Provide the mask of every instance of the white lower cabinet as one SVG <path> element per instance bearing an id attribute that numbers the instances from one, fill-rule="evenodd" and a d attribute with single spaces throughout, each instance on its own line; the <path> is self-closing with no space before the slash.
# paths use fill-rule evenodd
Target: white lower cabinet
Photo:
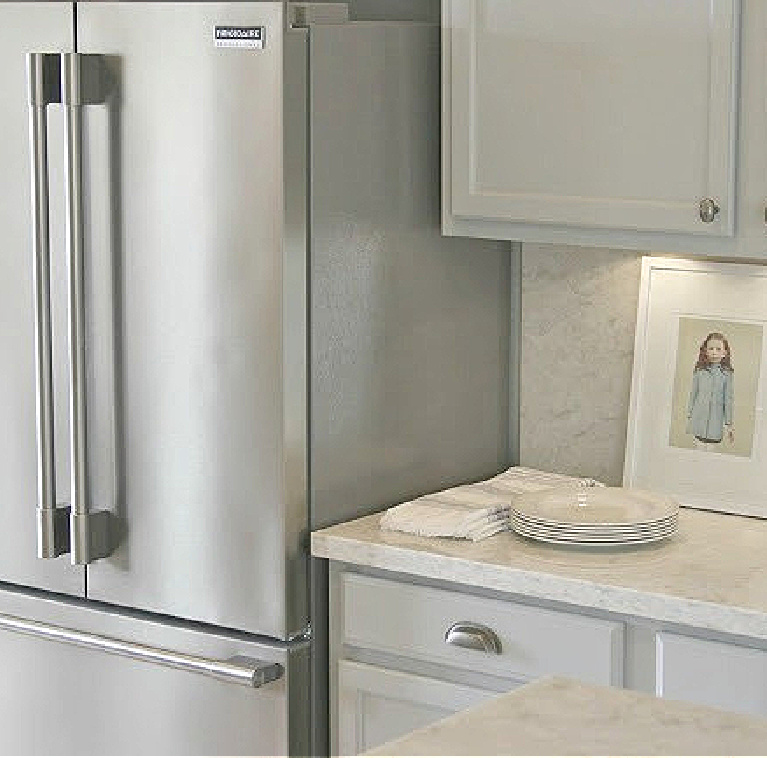
<path id="1" fill-rule="evenodd" d="M 669 625 L 655 618 L 623 617 L 587 607 L 553 604 L 529 596 L 524 599 L 443 582 L 435 584 L 419 577 L 331 562 L 330 625 L 331 751 L 345 755 L 361 753 L 501 693 L 546 675 L 558 675 L 592 684 L 632 688 L 669 698 L 767 718 L 767 645 L 762 639 L 726 638 L 693 626 Z"/>
<path id="2" fill-rule="evenodd" d="M 739 713 L 767 716 L 767 651 L 728 642 L 720 642 L 667 632 L 659 632 L 656 636 L 656 692 L 658 696 L 712 706 Z"/>
<path id="3" fill-rule="evenodd" d="M 624 655 L 624 623 L 499 598 L 480 596 L 462 589 L 454 590 L 336 569 L 331 572 L 331 745 L 334 753 L 348 755 L 362 752 L 539 677 L 557 674 L 596 684 L 622 686 Z"/>
<path id="4" fill-rule="evenodd" d="M 390 669 L 343 660 L 338 662 L 338 753 L 342 755 L 355 755 L 397 738 L 449 715 L 477 704 L 499 693 L 493 691 L 480 689 Z"/>

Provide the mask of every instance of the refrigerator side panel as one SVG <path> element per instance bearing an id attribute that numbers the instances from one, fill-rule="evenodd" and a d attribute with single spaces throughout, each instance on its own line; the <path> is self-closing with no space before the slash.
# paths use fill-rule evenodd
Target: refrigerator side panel
<path id="1" fill-rule="evenodd" d="M 512 258 L 509 243 L 445 238 L 440 235 L 439 196 L 439 29 L 427 24 L 352 23 L 341 26 L 316 26 L 311 29 L 311 366 L 311 523 L 313 530 L 449 485 L 490 476 L 511 463 L 509 418 Z"/>
<path id="2" fill-rule="evenodd" d="M 2 245 L 0 252 L 0 427 L 4 430 L 0 448 L 0 511 L 4 525 L 0 535 L 0 577 L 5 581 L 73 594 L 84 593 L 84 570 L 70 566 L 68 555 L 47 561 L 36 558 L 36 512 L 37 494 L 34 306 L 31 192 L 31 138 L 26 53 L 71 52 L 73 41 L 73 12 L 71 3 L 37 2 L 0 3 L 0 167 Z M 61 105 L 50 105 L 47 109 L 47 131 L 50 232 L 50 310 L 51 314 L 54 444 L 54 463 L 57 503 L 62 504 L 69 500 L 68 405 L 65 256 L 63 122 Z"/>
<path id="3" fill-rule="evenodd" d="M 88 566 L 88 597 L 285 639 L 306 621 L 287 617 L 286 594 L 289 540 L 299 538 L 287 529 L 284 366 L 283 3 L 100 3 L 78 5 L 78 47 L 84 53 L 103 54 L 115 93 L 108 105 L 86 108 L 86 254 L 91 262 L 89 325 L 93 334 L 89 421 L 95 435 L 89 457 L 92 508 L 109 508 L 117 518 L 117 548 L 111 556 Z M 261 45 L 246 46 L 238 35 L 242 29 L 261 29 Z M 105 259 L 111 260 L 111 274 L 98 268 Z M 114 320 L 113 338 L 103 325 Z M 217 26 L 229 37 L 216 38 Z"/>
<path id="4" fill-rule="evenodd" d="M 465 481 L 486 477 L 512 463 L 517 431 L 510 426 L 510 397 L 517 389 L 512 365 L 512 296 L 518 286 L 518 260 L 508 243 L 442 237 L 440 222 L 440 72 L 439 27 L 426 25 L 389 23 L 352 23 L 341 26 L 312 26 L 310 35 L 311 213 L 311 449 L 311 527 L 316 529 L 376 510 L 423 493 Z M 314 641 L 313 678 L 313 749 L 316 754 L 328 749 L 328 562 L 312 560 L 311 616 Z"/>
<path id="5" fill-rule="evenodd" d="M 3 685 L 0 689 L 0 750 L 3 754 L 100 755 L 128 754 L 265 755 L 307 754 L 308 722 L 305 710 L 296 706 L 296 694 L 306 692 L 307 646 L 290 648 L 256 643 L 237 636 L 167 625 L 119 614 L 0 590 L 0 666 L 3 672 Z M 2 622 L 10 615 L 37 624 L 52 624 L 85 634 L 134 643 L 177 654 L 222 661 L 238 656 L 281 665 L 281 677 L 256 688 L 178 669 L 3 629 Z"/>

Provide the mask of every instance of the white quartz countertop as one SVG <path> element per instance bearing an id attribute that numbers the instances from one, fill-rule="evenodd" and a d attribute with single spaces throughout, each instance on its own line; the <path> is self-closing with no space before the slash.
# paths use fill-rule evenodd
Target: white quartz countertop
<path id="1" fill-rule="evenodd" d="M 563 678 L 547 678 L 528 685 L 378 747 L 366 755 L 740 755 L 763 755 L 767 750 L 767 720 L 728 713 L 707 707 L 659 699 L 647 694 L 612 688 L 587 685 Z"/>
<path id="2" fill-rule="evenodd" d="M 767 642 L 767 520 L 682 508 L 680 514 L 678 533 L 669 539 L 652 544 L 619 548 L 589 548 L 552 545 L 533 541 L 507 532 L 476 542 L 438 538 L 427 538 L 379 529 L 380 513 L 324 529 L 311 534 L 312 554 L 316 557 L 511 593 L 692 626 L 723 633 L 743 635 Z"/>

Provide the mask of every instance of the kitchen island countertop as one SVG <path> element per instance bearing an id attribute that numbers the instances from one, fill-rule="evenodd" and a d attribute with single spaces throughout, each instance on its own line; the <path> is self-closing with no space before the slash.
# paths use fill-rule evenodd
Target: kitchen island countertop
<path id="1" fill-rule="evenodd" d="M 380 514 L 374 514 L 312 533 L 312 554 L 317 557 L 471 586 L 692 626 L 725 634 L 743 635 L 755 640 L 767 641 L 767 520 L 684 508 L 680 512 L 678 534 L 661 542 L 627 548 L 584 548 L 543 544 L 507 532 L 476 542 L 414 536 L 380 529 Z"/>
<path id="2" fill-rule="evenodd" d="M 539 680 L 371 750 L 367 755 L 742 755 L 763 755 L 767 750 L 767 720 L 734 714 L 707 707 L 659 699 L 647 694 L 582 684 L 565 678 L 556 677 Z"/>

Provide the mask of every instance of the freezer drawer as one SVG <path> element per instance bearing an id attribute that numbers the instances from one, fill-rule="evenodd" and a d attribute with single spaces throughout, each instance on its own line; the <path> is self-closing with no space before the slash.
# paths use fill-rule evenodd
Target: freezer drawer
<path id="1" fill-rule="evenodd" d="M 304 702 L 308 684 L 308 645 L 264 644 L 242 635 L 197 629 L 88 607 L 78 602 L 55 600 L 13 591 L 0 591 L 0 669 L 3 673 L 3 685 L 0 689 L 0 754 L 292 754 L 308 752 L 308 711 Z M 251 661 L 261 661 L 274 680 L 256 687 L 244 675 Z M 72 631 L 52 637 L 49 631 L 63 628 Z M 220 667 L 206 675 L 208 665 Z"/>

